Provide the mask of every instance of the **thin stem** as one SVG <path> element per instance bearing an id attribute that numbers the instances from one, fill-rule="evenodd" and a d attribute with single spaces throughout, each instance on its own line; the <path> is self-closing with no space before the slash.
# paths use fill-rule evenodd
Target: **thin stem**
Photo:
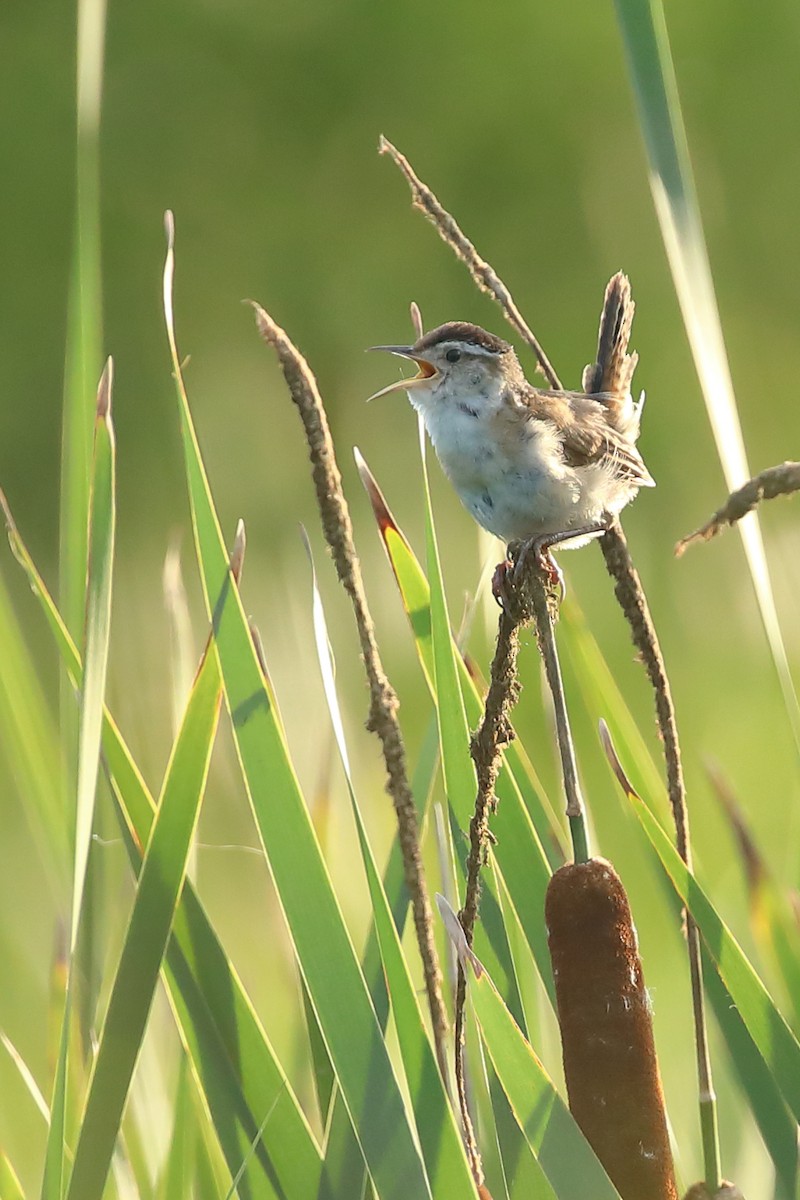
<path id="1" fill-rule="evenodd" d="M 555 637 L 552 609 L 553 603 L 552 591 L 547 588 L 539 571 L 535 569 L 527 574 L 540 651 L 553 701 L 558 744 L 561 759 L 564 789 L 567 802 L 566 812 L 568 816 L 575 863 L 586 862 L 589 858 L 588 835 L 573 742 L 566 703 Z"/>

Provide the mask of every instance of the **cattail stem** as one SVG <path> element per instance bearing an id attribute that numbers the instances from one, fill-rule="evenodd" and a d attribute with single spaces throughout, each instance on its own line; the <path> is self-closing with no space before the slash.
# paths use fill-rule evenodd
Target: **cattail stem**
<path id="1" fill-rule="evenodd" d="M 555 639 L 553 612 L 554 599 L 538 570 L 528 571 L 528 580 L 537 633 L 537 638 L 553 703 L 558 744 L 561 759 L 564 789 L 567 803 L 566 807 L 575 863 L 585 863 L 589 857 L 588 834 L 572 737 Z"/>

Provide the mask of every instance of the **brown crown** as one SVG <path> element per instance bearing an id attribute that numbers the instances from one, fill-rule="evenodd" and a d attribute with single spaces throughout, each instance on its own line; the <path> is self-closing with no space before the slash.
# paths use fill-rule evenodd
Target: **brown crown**
<path id="1" fill-rule="evenodd" d="M 415 346 L 415 350 L 420 351 L 429 350 L 439 344 L 449 341 L 457 341 L 476 346 L 494 353 L 501 354 L 507 353 L 511 348 L 509 344 L 498 337 L 473 324 L 466 322 L 448 322 L 432 330 L 419 339 Z"/>

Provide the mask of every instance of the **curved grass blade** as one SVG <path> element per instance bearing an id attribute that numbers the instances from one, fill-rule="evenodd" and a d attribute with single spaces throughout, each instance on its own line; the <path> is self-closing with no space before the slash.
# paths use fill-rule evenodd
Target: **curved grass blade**
<path id="1" fill-rule="evenodd" d="M 745 1093 L 768 1152 L 775 1166 L 776 1186 L 775 1200 L 796 1200 L 798 1193 L 798 1158 L 797 1125 L 790 1115 L 781 1095 L 769 1070 L 748 1032 L 731 997 L 710 960 L 708 953 L 703 951 L 703 975 L 705 988 L 717 1020 L 729 1049 L 734 1070 Z"/>
<path id="2" fill-rule="evenodd" d="M 468 993 L 492 1064 L 543 1178 L 542 1196 L 554 1193 L 559 1197 L 591 1196 L 593 1200 L 619 1200 L 618 1194 L 533 1050 L 510 1014 L 488 973 L 484 972 L 479 980 L 470 975 Z"/>
<path id="3" fill-rule="evenodd" d="M 321 1155 L 306 1121 L 248 999 L 189 881 L 183 890 L 168 949 L 165 981 L 169 998 L 199 1086 L 204 1093 L 231 1175 L 236 1174 L 267 1110 L 273 1114 L 257 1154 L 259 1172 L 249 1172 L 240 1185 L 241 1200 L 269 1200 L 277 1194 L 271 1179 L 293 1200 L 319 1200 Z M 143 851 L 150 835 L 156 806 L 108 710 L 104 715 L 103 747 L 125 842 L 133 870 L 139 873 Z M 37 596 L 73 687 L 80 688 L 82 668 L 78 652 L 15 526 L 4 496 L 0 492 L 11 548 Z"/>
<path id="4" fill-rule="evenodd" d="M 747 1030 L 783 1097 L 796 1119 L 800 1120 L 800 1046 L 757 974 L 692 873 L 688 870 L 659 823 L 640 798 L 631 796 L 631 803 L 675 891 L 696 922 L 714 967 L 731 997 Z"/>
<path id="5" fill-rule="evenodd" d="M 711 274 L 661 0 L 616 0 L 617 17 L 621 28 L 650 167 L 650 179 L 654 203 L 715 440 L 729 491 L 735 490 L 751 477 L 744 445 Z M 800 750 L 800 707 L 787 660 L 758 519 L 755 515 L 737 523 L 761 615 L 796 743 Z"/>
<path id="6" fill-rule="evenodd" d="M 101 1035 L 83 1115 L 67 1196 L 68 1200 L 100 1200 L 110 1164 L 135 1063 L 144 1032 L 185 873 L 192 836 L 197 822 L 218 721 L 220 702 L 219 672 L 214 653 L 207 651 L 197 676 L 166 773 L 162 795 L 143 860 L 134 903 Z"/>
<path id="7" fill-rule="evenodd" d="M 378 1022 L 293 769 L 272 698 L 260 667 L 237 589 L 230 578 L 225 551 L 182 380 L 172 320 L 173 229 L 171 215 L 167 217 L 168 251 L 164 276 L 164 308 L 177 391 L 198 561 L 207 605 L 211 618 L 239 760 L 253 813 L 297 955 L 356 1135 L 380 1200 L 404 1200 L 409 1194 L 423 1198 L 430 1194 L 422 1162 L 413 1139 L 403 1101 Z"/>
<path id="8" fill-rule="evenodd" d="M 460 1135 L 424 1024 L 423 1018 L 386 895 L 382 885 L 355 793 L 336 689 L 333 664 L 324 612 L 310 548 L 305 544 L 311 562 L 313 621 L 317 654 L 328 708 L 347 785 L 372 904 L 373 916 L 419 1138 L 433 1195 L 439 1200 L 475 1196 L 475 1190 Z"/>
<path id="9" fill-rule="evenodd" d="M 516 774 L 522 766 L 513 741 L 506 749 L 495 789 L 499 804 L 492 821 L 492 829 L 497 839 L 490 856 L 502 874 L 510 897 L 522 925 L 539 973 L 552 1002 L 555 996 L 543 922 L 544 898 L 551 871 L 538 834 L 517 785 Z M 379 528 L 412 630 L 424 677 L 436 703 L 431 612 L 431 591 L 426 578 L 404 535 L 399 528 L 363 459 L 357 454 L 359 469 L 373 506 Z M 467 720 L 474 725 L 480 719 L 482 703 L 475 685 L 459 654 L 456 659 Z M 491 890 L 487 889 L 482 900 L 482 922 L 492 917 L 493 900 Z M 473 800 L 456 815 L 461 829 L 468 828 Z M 550 817 L 541 806 L 537 815 L 550 831 Z"/>
<path id="10" fill-rule="evenodd" d="M 468 853 L 468 831 L 474 813 L 477 781 L 469 750 L 470 736 L 456 663 L 460 660 L 452 638 L 434 524 L 427 471 L 424 423 L 419 419 L 419 433 L 426 520 L 426 553 L 430 586 L 431 645 L 433 662 L 433 692 L 439 728 L 442 769 L 450 819 L 452 850 L 460 889 L 466 889 L 466 861 Z M 483 871 L 480 921 L 476 923 L 474 934 L 476 951 L 497 980 L 503 995 L 518 1020 L 524 1021 L 513 961 L 498 899 L 496 883 L 490 868 Z"/>

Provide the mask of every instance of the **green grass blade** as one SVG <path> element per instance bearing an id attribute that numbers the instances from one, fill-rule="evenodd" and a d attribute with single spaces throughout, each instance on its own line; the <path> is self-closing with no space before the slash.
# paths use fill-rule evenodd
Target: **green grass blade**
<path id="1" fill-rule="evenodd" d="M 426 521 L 426 548 L 430 590 L 430 620 L 433 673 L 432 685 L 439 729 L 441 760 L 450 821 L 453 852 L 460 889 L 459 906 L 463 902 L 466 883 L 466 861 L 469 849 L 469 826 L 474 813 L 477 781 L 469 751 L 470 737 L 457 667 L 458 656 L 452 638 L 433 518 L 426 463 L 424 426 L 420 418 L 419 429 Z M 518 1020 L 524 1020 L 517 987 L 515 970 L 498 900 L 493 870 L 483 871 L 480 920 L 475 926 L 474 937 L 476 951 L 497 980 L 502 993 Z"/>
<path id="2" fill-rule="evenodd" d="M 429 1189 L 385 1043 L 287 751 L 279 719 L 258 661 L 237 589 L 233 586 L 217 519 L 183 387 L 173 329 L 171 293 L 173 262 L 171 226 L 164 284 L 164 306 L 177 390 L 197 553 L 207 606 L 210 612 L 236 744 L 252 809 L 298 958 L 347 1107 L 380 1200 L 429 1195 Z"/>
<path id="3" fill-rule="evenodd" d="M 99 137 L 105 15 L 105 0 L 78 0 L 77 77 L 76 213 L 69 296 L 63 427 L 62 436 L 60 592 L 68 627 L 76 637 L 82 623 L 86 565 L 94 384 L 101 356 L 101 307 L 99 171 Z"/>
<path id="4" fill-rule="evenodd" d="M 73 952 L 76 945 L 92 830 L 100 751 L 111 614 L 112 575 L 115 526 L 115 444 L 110 412 L 113 371 L 109 358 L 98 388 L 90 511 L 90 530 L 83 660 L 85 665 L 81 690 L 75 856 L 70 944 Z"/>
<path id="5" fill-rule="evenodd" d="M 743 1022 L 783 1097 L 796 1119 L 800 1119 L 800 1046 L 757 974 L 692 873 L 688 870 L 657 820 L 640 799 L 632 797 L 631 803 L 674 889 L 695 920 L 714 966 L 737 1008 Z"/>
<path id="6" fill-rule="evenodd" d="M 34 1104 L 46 1123 L 50 1122 L 50 1112 L 46 1101 L 38 1085 L 32 1072 L 20 1053 L 4 1032 L 0 1031 L 0 1042 L 14 1065 L 20 1077 Z"/>
<path id="7" fill-rule="evenodd" d="M 51 1119 L 46 1148 L 42 1200 L 59 1200 L 63 1192 L 66 1101 L 70 1034 L 76 977 L 74 967 L 94 817 L 110 627 L 112 576 L 115 525 L 115 445 L 110 413 L 112 381 L 112 367 L 109 359 L 98 387 L 95 423 L 92 479 L 90 499 L 89 544 L 84 627 L 84 660 L 86 664 L 80 698 L 75 853 L 70 934 L 70 964 L 51 1108 Z"/>
<path id="8" fill-rule="evenodd" d="M 307 1123 L 241 985 L 193 889 L 188 881 L 183 891 L 167 955 L 166 987 L 192 1061 L 194 1073 L 204 1091 L 231 1174 L 236 1173 L 267 1111 L 273 1112 L 257 1157 L 264 1170 L 244 1180 L 240 1192 L 242 1199 L 267 1200 L 277 1193 L 269 1180 L 275 1178 L 293 1200 L 317 1200 L 321 1166 L 320 1154 Z M 105 711 L 103 745 L 132 868 L 138 874 L 144 847 L 149 839 L 156 807 L 111 715 Z M 11 546 L 37 597 L 74 688 L 80 688 L 82 669 L 79 654 L 16 528 L 4 498 L 0 492 Z"/>
<path id="9" fill-rule="evenodd" d="M 325 617 L 312 560 L 313 621 L 317 654 L 327 703 L 346 780 L 371 899 L 373 916 L 418 1133 L 432 1193 L 438 1199 L 475 1196 L 475 1189 L 463 1145 L 427 1033 L 397 931 L 371 848 L 354 788 L 336 690 L 334 671 Z"/>
<path id="10" fill-rule="evenodd" d="M 591 1196 L 592 1200 L 619 1200 L 618 1194 L 536 1055 L 517 1026 L 488 974 L 484 972 L 479 981 L 470 973 L 468 992 L 490 1058 L 520 1128 L 524 1134 L 548 1188 L 542 1187 L 542 1196 L 551 1195 L 549 1188 L 564 1200 L 579 1196 Z"/>
<path id="11" fill-rule="evenodd" d="M 524 769 L 513 741 L 506 749 L 495 789 L 499 804 L 491 824 L 498 843 L 491 849 L 490 858 L 501 872 L 535 960 L 537 969 L 552 1001 L 554 993 L 543 919 L 544 898 L 551 870 L 537 830 L 546 829 L 544 836 L 550 838 L 552 813 L 542 805 L 537 805 L 535 825 L 524 802 L 515 776 Z M 372 502 L 381 535 L 411 626 L 424 677 L 435 703 L 434 668 L 431 608 L 431 591 L 426 578 L 407 540 L 398 526 L 365 463 L 360 459 L 359 467 Z M 481 718 L 482 700 L 461 656 L 456 659 L 467 719 L 473 727 Z M 482 899 L 482 921 L 492 920 L 492 906 L 498 907 L 488 889 Z M 473 801 L 459 815 L 459 822 L 464 830 L 468 827 Z M 502 976 L 497 976 L 498 986 L 505 987 Z"/>
<path id="12" fill-rule="evenodd" d="M 704 951 L 704 984 L 716 1018 L 725 1039 L 736 1072 L 775 1168 L 777 1185 L 776 1200 L 796 1200 L 798 1192 L 798 1159 L 797 1124 L 792 1119 L 771 1074 L 747 1030 L 730 995 L 721 980 L 707 953 Z"/>
<path id="13" fill-rule="evenodd" d="M 167 770 L 163 791 L 140 872 L 136 896 L 106 1014 L 82 1120 L 67 1200 L 100 1200 L 108 1172 L 136 1059 L 144 1032 L 178 900 L 183 885 L 192 835 L 198 818 L 219 715 L 220 685 L 218 666 L 213 652 L 207 652 L 201 664 Z"/>
<path id="14" fill-rule="evenodd" d="M 5 1152 L 0 1149 L 0 1197 L 4 1200 L 25 1200 L 25 1195 L 20 1182 Z"/>
<path id="15" fill-rule="evenodd" d="M 179 1072 L 173 1114 L 173 1126 L 163 1172 L 157 1194 L 159 1200 L 183 1200 L 192 1195 L 195 1160 L 195 1148 L 199 1134 L 196 1122 L 196 1113 L 192 1102 L 190 1077 L 188 1073 L 186 1060 L 182 1059 Z"/>
<path id="16" fill-rule="evenodd" d="M 750 476 L 705 242 L 661 0 L 616 0 L 617 15 L 622 32 L 648 158 L 653 198 L 716 444 L 729 490 L 740 487 Z M 782 638 L 762 537 L 756 515 L 737 524 L 795 740 L 800 748 L 800 711 Z"/>

